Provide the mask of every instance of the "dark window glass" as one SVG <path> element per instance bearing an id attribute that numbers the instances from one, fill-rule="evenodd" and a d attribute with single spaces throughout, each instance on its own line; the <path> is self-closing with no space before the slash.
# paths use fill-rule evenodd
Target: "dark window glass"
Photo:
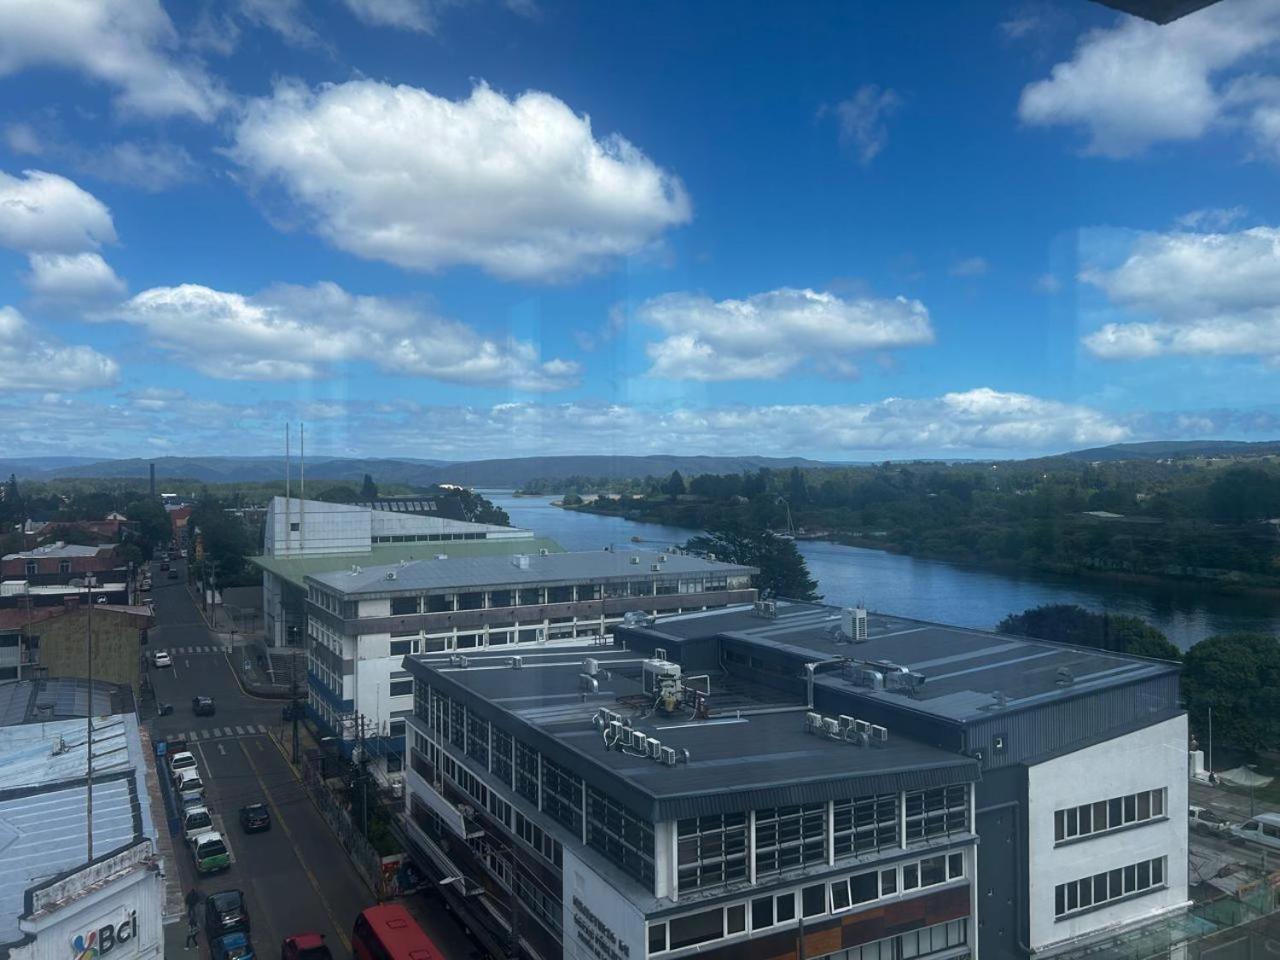
<path id="1" fill-rule="evenodd" d="M 803 916 L 807 918 L 820 915 L 826 912 L 826 892 L 827 888 L 825 884 L 818 884 L 805 887 L 802 894 Z"/>
<path id="2" fill-rule="evenodd" d="M 869 872 L 851 877 L 849 883 L 852 901 L 855 905 L 877 899 L 879 892 L 879 877 L 877 872 Z"/>
<path id="3" fill-rule="evenodd" d="M 670 949 L 674 950 L 720 938 L 723 934 L 722 908 L 717 907 L 710 910 L 682 917 L 675 918 L 669 921 Z"/>
<path id="4" fill-rule="evenodd" d="M 795 918 L 795 897 L 794 893 L 780 894 L 776 899 L 776 922 L 780 923 L 789 921 Z"/>
<path id="5" fill-rule="evenodd" d="M 774 924 L 774 899 L 771 895 L 752 900 L 752 929 L 757 930 L 766 928 Z"/>

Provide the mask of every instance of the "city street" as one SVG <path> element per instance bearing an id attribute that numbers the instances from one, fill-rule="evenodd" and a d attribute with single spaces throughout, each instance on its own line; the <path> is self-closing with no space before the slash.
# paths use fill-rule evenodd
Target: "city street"
<path id="1" fill-rule="evenodd" d="M 284 936 L 309 931 L 324 933 L 335 958 L 350 957 L 350 929 L 357 913 L 375 900 L 330 829 L 309 800 L 271 732 L 282 732 L 281 701 L 256 699 L 242 692 L 218 637 L 207 629 L 186 586 L 185 564 L 174 563 L 182 575 L 177 580 L 159 579 L 153 592 L 157 620 L 145 649 L 148 656 L 161 649 L 172 653 L 173 667 L 148 669 L 158 703 L 173 703 L 171 716 L 145 718 L 155 740 L 184 736 L 198 761 L 208 801 L 232 852 L 232 867 L 223 873 L 198 878 L 181 838 L 173 840 L 184 892 L 194 886 L 202 896 L 224 889 L 240 889 L 246 897 L 252 922 L 252 938 L 258 955 L 273 956 Z M 448 914 L 416 909 L 428 932 L 448 957 L 466 958 L 472 945 Z M 247 836 L 240 827 L 238 813 L 242 805 L 267 802 L 272 816 L 271 830 Z M 216 715 L 194 717 L 190 701 L 196 696 L 214 697 Z M 208 956 L 207 942 L 201 933 L 201 953 Z"/>

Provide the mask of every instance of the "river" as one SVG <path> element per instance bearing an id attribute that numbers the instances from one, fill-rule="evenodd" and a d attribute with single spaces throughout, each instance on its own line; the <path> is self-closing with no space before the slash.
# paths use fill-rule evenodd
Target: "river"
<path id="1" fill-rule="evenodd" d="M 1022 576 L 821 541 L 797 543 L 826 601 L 840 606 L 863 602 L 869 609 L 912 618 L 990 630 L 1007 614 L 1050 603 L 1076 604 L 1094 611 L 1136 615 L 1160 629 L 1182 650 L 1217 633 L 1248 632 L 1280 634 L 1280 596 L 1260 593 L 1223 594 L 1188 583 L 1154 584 L 1031 573 Z M 693 534 L 685 529 L 566 510 L 551 505 L 554 496 L 516 497 L 509 491 L 482 490 L 484 495 L 507 511 L 514 525 L 529 528 L 571 550 L 600 549 L 607 545 L 633 546 L 632 536 L 641 538 L 641 546 L 681 544 Z"/>

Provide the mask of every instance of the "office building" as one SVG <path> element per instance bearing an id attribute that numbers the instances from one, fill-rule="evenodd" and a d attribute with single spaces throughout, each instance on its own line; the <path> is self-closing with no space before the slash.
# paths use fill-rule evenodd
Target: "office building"
<path id="1" fill-rule="evenodd" d="M 443 543 L 434 559 L 306 575 L 310 708 L 318 722 L 349 749 L 362 740 L 378 758 L 374 770 L 381 777 L 402 767 L 404 721 L 412 709 L 412 681 L 400 664 L 406 654 L 434 651 L 463 653 L 491 648 L 522 648 L 608 636 L 626 615 L 695 611 L 754 600 L 752 568 L 712 561 L 676 552 L 624 551 L 542 552 L 507 556 L 454 556 Z"/>
<path id="2" fill-rule="evenodd" d="M 1178 665 L 1075 647 L 780 600 L 619 626 L 609 647 L 540 653 L 533 658 L 414 656 L 405 662 L 417 685 L 409 756 L 407 821 L 416 854 L 430 871 L 454 870 L 491 897 L 464 897 L 457 906 L 501 928 L 511 916 L 499 908 L 515 864 L 518 901 L 540 922 L 526 948 L 540 956 L 672 957 L 697 956 L 902 960 L 919 956 L 1013 958 L 1081 955 L 1111 939 L 1184 910 L 1187 903 L 1187 723 L 1178 705 Z M 795 916 L 776 900 L 798 892 Z"/>
<path id="3" fill-rule="evenodd" d="M 547 540 L 533 545 L 534 535 L 529 530 L 377 509 L 364 506 L 290 498 L 274 497 L 265 514 L 263 555 L 251 560 L 263 570 L 263 605 L 266 642 L 273 646 L 302 646 L 305 638 L 305 575 L 327 572 L 353 565 L 370 566 L 437 555 L 443 545 L 484 544 L 488 547 L 468 547 L 468 553 L 561 549 Z"/>

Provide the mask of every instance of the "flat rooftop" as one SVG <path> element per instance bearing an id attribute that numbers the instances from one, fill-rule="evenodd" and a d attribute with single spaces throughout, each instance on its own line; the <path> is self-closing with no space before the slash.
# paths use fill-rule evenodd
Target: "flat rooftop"
<path id="1" fill-rule="evenodd" d="M 0 902 L 0 947 L 21 938 L 17 920 L 25 911 L 25 894 L 29 888 L 87 863 L 86 794 L 87 745 L 85 720 L 67 720 L 0 727 Z M 93 718 L 93 826 L 95 858 L 120 849 L 145 836 L 155 836 L 145 781 L 145 766 L 136 716 L 126 714 Z"/>
<path id="2" fill-rule="evenodd" d="M 348 571 L 353 564 L 367 567 L 397 565 L 402 561 L 433 559 L 442 553 L 451 557 L 506 556 L 517 553 L 537 553 L 544 548 L 551 553 L 563 553 L 563 548 L 552 539 L 539 537 L 530 539 L 467 540 L 374 545 L 368 552 L 301 557 L 258 556 L 249 558 L 250 562 L 300 588 L 305 588 L 305 578 L 338 571 Z"/>
<path id="3" fill-rule="evenodd" d="M 115 544 L 107 544 L 91 546 L 75 544 L 68 544 L 60 541 L 56 543 L 44 545 L 28 550 L 4 555 L 2 559 L 8 561 L 27 559 L 48 559 L 55 558 L 62 559 L 95 557 L 102 553 L 111 553 L 115 548 Z"/>
<path id="4" fill-rule="evenodd" d="M 446 560 L 429 559 L 375 567 L 362 567 L 358 573 L 344 572 L 313 575 L 308 579 L 348 596 L 397 593 L 437 589 L 587 582 L 696 574 L 747 575 L 754 573 L 754 568 L 708 560 L 688 554 L 670 554 L 638 550 L 599 550 L 541 554 L 520 552 L 528 561 L 526 566 L 516 566 L 516 556 L 456 556 L 441 548 Z"/>
<path id="5" fill-rule="evenodd" d="M 709 675 L 711 717 L 697 720 L 687 711 L 670 716 L 652 711 L 653 696 L 642 693 L 642 657 L 610 646 L 578 645 L 537 650 L 513 647 L 508 655 L 467 656 L 467 667 L 455 666 L 448 655 L 416 655 L 405 659 L 408 668 L 447 695 L 456 696 L 453 685 L 483 702 L 472 707 L 518 733 L 522 724 L 532 735 L 521 737 L 642 814 L 657 820 L 840 798 L 970 781 L 979 777 L 975 760 L 893 734 L 883 746 L 862 747 L 804 732 L 805 704 L 768 687 L 719 672 Z M 624 715 L 634 728 L 678 751 L 688 750 L 689 760 L 671 767 L 654 760 L 606 748 L 593 719 L 601 706 Z M 598 693 L 584 694 L 579 684 L 586 656 L 599 661 Z M 508 665 L 511 653 L 524 658 L 519 670 Z"/>
<path id="6" fill-rule="evenodd" d="M 943 625 L 869 612 L 867 641 L 851 644 L 840 635 L 842 609 L 821 604 L 777 601 L 777 618 L 765 619 L 746 606 L 662 618 L 649 627 L 635 628 L 671 645 L 712 636 L 739 639 L 764 650 L 772 650 L 810 661 L 842 657 L 860 661 L 886 661 L 926 677 L 914 694 L 856 686 L 857 694 L 949 720 L 961 722 L 986 716 L 997 702 L 1007 711 L 1179 671 L 1177 664 L 1023 637 Z M 817 674 L 817 684 L 851 690 L 850 683 L 835 666 Z"/>

